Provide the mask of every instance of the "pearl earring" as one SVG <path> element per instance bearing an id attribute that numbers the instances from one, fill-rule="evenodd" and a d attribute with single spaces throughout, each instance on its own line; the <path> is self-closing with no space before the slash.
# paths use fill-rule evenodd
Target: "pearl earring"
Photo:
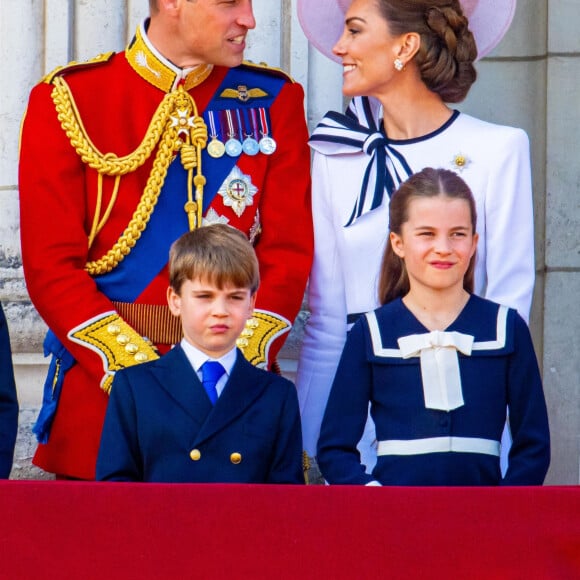
<path id="1" fill-rule="evenodd" d="M 396 70 L 400 72 L 401 71 L 403 70 L 405 66 L 403 62 L 398 58 L 397 57 L 394 61 L 394 66 Z"/>

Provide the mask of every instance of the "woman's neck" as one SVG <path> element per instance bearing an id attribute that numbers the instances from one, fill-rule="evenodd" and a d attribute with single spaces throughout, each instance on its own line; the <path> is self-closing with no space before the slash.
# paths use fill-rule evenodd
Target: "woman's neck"
<path id="1" fill-rule="evenodd" d="M 421 323 L 430 331 L 439 330 L 444 330 L 450 326 L 457 318 L 469 300 L 470 294 L 462 288 L 441 291 L 430 289 L 411 289 L 407 295 L 402 299 L 404 304 Z"/>
<path id="2" fill-rule="evenodd" d="M 386 95 L 378 97 L 383 107 L 383 120 L 386 135 L 391 139 L 400 140 L 419 138 L 437 130 L 448 121 L 452 114 L 452 110 L 447 106 L 437 94 L 429 90 L 421 81 L 420 83 L 402 84 L 395 90 Z"/>

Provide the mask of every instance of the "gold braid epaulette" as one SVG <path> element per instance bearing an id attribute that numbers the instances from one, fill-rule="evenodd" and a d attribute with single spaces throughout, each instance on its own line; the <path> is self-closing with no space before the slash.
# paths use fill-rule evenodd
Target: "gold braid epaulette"
<path id="1" fill-rule="evenodd" d="M 100 65 L 108 62 L 116 54 L 113 50 L 109 52 L 102 53 L 88 60 L 80 62 L 76 61 L 72 61 L 65 65 L 56 67 L 50 72 L 42 78 L 41 83 L 53 84 L 55 78 L 74 72 L 93 68 Z"/>
<path id="2" fill-rule="evenodd" d="M 130 253 L 145 229 L 157 202 L 173 155 L 180 142 L 179 137 L 184 132 L 189 133 L 189 138 L 181 144 L 182 162 L 188 171 L 198 168 L 195 184 L 198 191 L 198 198 L 202 196 L 205 180 L 201 173 L 200 154 L 207 142 L 207 127 L 202 118 L 198 116 L 196 104 L 190 95 L 180 87 L 166 95 L 153 116 L 143 140 L 134 152 L 121 158 L 112 153 L 102 154 L 91 141 L 82 122 L 72 94 L 65 80 L 58 76 L 53 82 L 52 98 L 62 127 L 81 160 L 102 175 L 121 176 L 133 172 L 144 164 L 159 142 L 159 147 L 144 192 L 128 226 L 113 247 L 102 258 L 87 263 L 85 269 L 93 276 L 110 272 Z M 201 199 L 196 202 L 201 208 Z"/>

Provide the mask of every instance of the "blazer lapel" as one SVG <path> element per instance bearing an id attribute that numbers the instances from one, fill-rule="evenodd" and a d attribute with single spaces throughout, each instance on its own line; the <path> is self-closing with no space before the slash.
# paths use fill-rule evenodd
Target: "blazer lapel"
<path id="1" fill-rule="evenodd" d="M 152 372 L 159 384 L 174 401 L 201 427 L 205 422 L 212 409 L 212 406 L 204 389 L 189 361 L 180 346 L 176 345 L 172 350 L 159 359 L 158 364 L 153 367 Z"/>
<path id="2" fill-rule="evenodd" d="M 235 420 L 259 397 L 268 384 L 268 375 L 257 369 L 246 360 L 239 350 L 237 358 L 228 381 L 213 410 L 209 415 L 205 424 L 196 438 L 196 445 L 209 438 Z"/>

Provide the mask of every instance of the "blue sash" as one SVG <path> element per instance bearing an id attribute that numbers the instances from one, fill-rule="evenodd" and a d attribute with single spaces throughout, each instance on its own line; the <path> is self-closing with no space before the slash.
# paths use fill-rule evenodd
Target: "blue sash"
<path id="1" fill-rule="evenodd" d="M 170 166 L 157 203 L 145 230 L 134 248 L 112 272 L 94 278 L 98 289 L 113 301 L 133 303 L 166 265 L 171 244 L 189 230 L 188 219 L 184 207 L 187 200 L 187 173 L 177 156 Z M 269 109 L 285 83 L 285 79 L 271 74 L 243 66 L 230 69 L 208 105 L 204 115 L 206 123 L 208 123 L 207 111 L 215 111 L 258 108 Z M 202 168 L 207 181 L 204 191 L 203 210 L 204 216 L 220 188 L 239 158 L 230 157 L 226 155 L 218 159 L 211 158 L 205 149 L 202 153 Z M 258 88 L 266 95 L 252 98 L 245 102 L 223 95 L 229 89 L 237 90 L 240 85 L 249 89 Z"/>

